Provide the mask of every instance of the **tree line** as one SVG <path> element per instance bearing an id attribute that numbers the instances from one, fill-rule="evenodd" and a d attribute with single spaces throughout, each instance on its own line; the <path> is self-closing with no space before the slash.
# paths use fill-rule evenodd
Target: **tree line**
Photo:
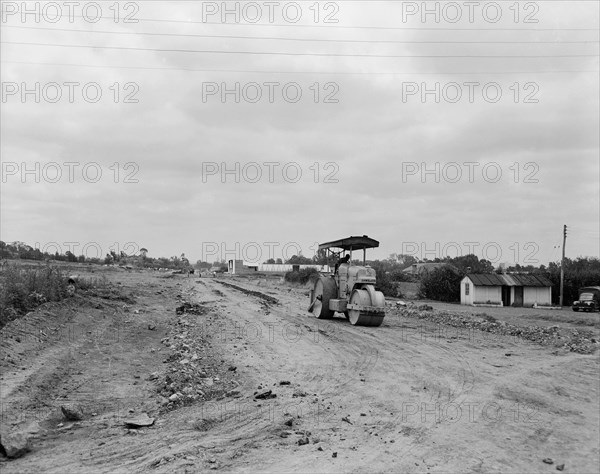
<path id="1" fill-rule="evenodd" d="M 528 266 L 516 265 L 504 268 L 496 267 L 489 261 L 472 254 L 462 256 L 420 260 L 411 255 L 391 254 L 386 260 L 369 260 L 365 262 L 376 270 L 378 287 L 388 296 L 396 296 L 398 282 L 417 282 L 419 286 L 419 295 L 424 298 L 450 302 L 460 302 L 460 282 L 467 273 L 520 273 L 544 276 L 552 283 L 552 302 L 558 304 L 560 289 L 560 264 L 551 261 L 548 265 Z M 85 263 L 131 265 L 140 267 L 180 269 L 190 267 L 190 263 L 183 253 L 179 256 L 152 258 L 147 256 L 147 250 L 142 248 L 139 255 L 127 255 L 123 252 L 112 251 L 103 258 L 89 258 L 82 255 L 77 256 L 67 250 L 64 254 L 44 252 L 21 242 L 7 243 L 0 241 L 0 259 L 50 260 Z M 586 286 L 600 286 L 600 259 L 593 257 L 579 257 L 575 259 L 565 258 L 564 271 L 564 297 L 563 304 L 569 305 L 578 298 L 580 288 Z M 296 254 L 284 262 L 280 259 L 269 259 L 264 263 L 281 264 L 313 264 L 334 266 L 337 259 L 323 250 L 318 252 L 311 258 Z M 416 276 L 404 270 L 416 263 L 442 263 L 447 265 Z M 223 261 L 210 262 L 198 261 L 195 266 L 201 270 L 217 267 L 221 271 L 227 271 L 227 264 Z M 362 265 L 362 260 L 356 259 L 353 263 Z"/>

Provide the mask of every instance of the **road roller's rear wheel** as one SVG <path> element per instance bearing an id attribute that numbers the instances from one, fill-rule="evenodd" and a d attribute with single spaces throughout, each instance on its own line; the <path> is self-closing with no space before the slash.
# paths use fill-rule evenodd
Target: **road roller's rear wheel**
<path id="1" fill-rule="evenodd" d="M 377 327 L 382 324 L 385 314 L 385 301 L 382 293 L 378 292 L 373 289 L 370 290 L 364 289 L 357 289 L 352 292 L 349 303 L 352 305 L 357 305 L 360 307 L 376 307 L 381 308 L 381 311 L 365 310 L 361 310 L 356 308 L 352 308 L 348 310 L 349 315 L 348 319 L 352 325 L 371 326 Z"/>
<path id="2" fill-rule="evenodd" d="M 334 312 L 329 309 L 329 300 L 336 297 L 336 284 L 333 277 L 329 277 L 321 276 L 315 283 L 314 289 L 312 293 L 313 297 L 313 301 L 311 301 L 312 313 L 319 319 L 327 319 L 332 318 Z"/>

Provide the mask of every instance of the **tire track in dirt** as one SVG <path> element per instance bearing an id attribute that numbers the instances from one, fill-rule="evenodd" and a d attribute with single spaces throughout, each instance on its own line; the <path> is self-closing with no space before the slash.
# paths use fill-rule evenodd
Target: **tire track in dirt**
<path id="1" fill-rule="evenodd" d="M 286 304 L 282 297 L 282 304 L 286 307 L 281 310 L 273 309 L 272 312 L 290 324 L 311 328 L 304 320 L 314 324 L 313 328 L 331 341 L 331 347 L 340 346 L 334 356 L 336 361 L 342 364 L 345 358 L 358 355 L 362 362 L 355 364 L 352 368 L 367 370 L 377 364 L 380 358 L 379 351 L 388 350 L 394 354 L 394 360 L 389 362 L 388 370 L 396 370 L 403 365 L 407 366 L 412 365 L 408 357 L 403 357 L 404 349 L 409 347 L 409 338 L 418 340 L 419 344 L 427 345 L 434 353 L 439 353 L 438 357 L 445 359 L 451 358 L 457 361 L 456 376 L 456 383 L 454 387 L 450 387 L 448 393 L 448 400 L 453 401 L 471 389 L 474 383 L 474 377 L 472 369 L 464 359 L 461 354 L 444 344 L 433 339 L 441 339 L 437 334 L 424 334 L 422 329 L 414 325 L 407 319 L 402 320 L 394 315 L 389 314 L 384 321 L 383 329 L 351 326 L 345 319 L 339 317 L 332 320 L 319 320 L 309 317 L 301 306 Z M 393 375 L 406 375 L 405 371 Z M 289 310 L 295 306 L 295 311 Z M 416 359 L 416 353 L 411 359 Z"/>
<path id="2" fill-rule="evenodd" d="M 398 409 L 398 386 L 408 382 L 417 383 L 413 373 L 411 359 L 422 357 L 425 349 L 430 357 L 435 355 L 446 360 L 450 357 L 459 360 L 447 386 L 441 386 L 439 391 L 447 390 L 446 400 L 456 400 L 474 384 L 472 369 L 453 350 L 433 341 L 426 341 L 418 348 L 413 348 L 403 336 L 401 323 L 389 320 L 380 328 L 353 327 L 345 319 L 337 318 L 326 322 L 307 317 L 300 307 L 286 304 L 285 297 L 279 296 L 283 307 L 271 308 L 271 316 L 277 317 L 275 321 L 270 320 L 270 324 L 287 324 L 310 329 L 313 334 L 318 335 L 317 339 L 304 338 L 305 345 L 295 344 L 295 353 L 302 351 L 308 353 L 325 352 L 327 364 L 313 364 L 307 371 L 305 365 L 286 361 L 285 368 L 296 373 L 301 384 L 312 388 L 307 392 L 319 394 L 320 401 L 339 398 L 342 393 L 342 405 L 335 405 L 336 410 L 318 420 L 320 428 L 339 428 L 341 419 L 346 412 L 352 412 L 356 418 L 362 412 L 369 412 L 370 426 L 383 436 L 395 434 L 402 408 Z M 369 399 L 372 385 L 384 388 L 389 397 L 373 402 L 364 403 Z M 400 449 L 396 449 L 396 458 L 400 458 L 414 448 L 415 444 L 411 443 Z M 272 367 L 265 358 L 263 370 L 272 371 Z M 420 444 L 426 434 L 422 430 L 417 432 Z M 356 394 L 355 399 L 344 397 L 345 392 Z M 256 314 L 260 322 L 266 325 L 263 314 Z M 427 393 L 427 400 L 431 401 L 433 394 Z M 413 403 L 414 397 L 410 396 L 405 399 Z M 250 289 L 246 294 L 252 294 Z"/>
<path id="3" fill-rule="evenodd" d="M 35 425 L 29 437 L 33 446 L 33 452 L 4 466 L 2 472 L 39 472 L 39 466 L 43 464 L 45 472 L 85 472 L 88 466 L 90 472 L 114 472 L 116 467 L 112 459 L 121 455 L 130 458 L 135 451 L 119 442 L 109 458 L 103 461 L 102 453 L 112 438 L 123 436 L 123 418 L 134 412 L 155 410 L 158 401 L 155 393 L 144 380 L 146 367 L 152 366 L 157 357 L 147 347 L 147 343 L 161 337 L 158 330 L 148 331 L 148 322 L 156 323 L 157 315 L 145 312 L 145 302 L 135 303 L 136 310 L 118 301 L 108 301 L 89 296 L 77 301 L 77 297 L 58 305 L 74 310 L 62 318 L 50 318 L 41 310 L 40 315 L 31 315 L 33 325 L 39 320 L 56 325 L 67 323 L 63 336 L 34 344 L 28 358 L 32 363 L 25 379 L 5 400 L 3 391 L 3 407 L 10 406 L 13 413 L 20 413 L 21 419 L 15 424 L 5 416 L 3 420 L 14 426 L 8 431 L 27 431 Z M 84 416 L 80 422 L 66 422 L 60 410 L 61 405 L 78 408 Z M 148 289 L 137 288 L 145 296 L 153 295 L 152 284 L 146 284 Z M 27 317 L 14 323 L 27 325 Z M 147 448 L 142 445 L 139 453 Z"/>
<path id="4" fill-rule="evenodd" d="M 392 350 L 396 355 L 401 357 L 401 353 L 408 345 L 408 337 L 417 336 L 420 344 L 426 344 L 437 351 L 442 352 L 441 357 L 446 358 L 450 356 L 460 361 L 458 370 L 464 374 L 459 377 L 459 388 L 451 391 L 456 397 L 474 383 L 472 370 L 462 359 L 461 355 L 453 349 L 433 340 L 429 337 L 423 336 L 417 331 L 410 332 L 411 329 L 416 330 L 415 326 L 410 326 L 409 320 L 401 321 L 388 315 L 384 323 L 384 332 L 376 328 L 355 327 L 348 324 L 346 320 L 339 317 L 328 321 L 317 320 L 309 317 L 301 306 L 296 305 L 296 311 L 292 314 L 274 311 L 285 320 L 293 324 L 302 324 L 309 327 L 304 321 L 310 321 L 318 331 L 330 340 L 333 346 L 342 345 L 338 353 L 340 361 L 343 356 L 353 353 L 363 354 L 371 352 L 377 354 L 383 348 Z M 397 363 L 391 367 L 398 367 Z M 363 364 L 368 367 L 370 363 Z M 288 312 L 290 307 L 286 305 Z"/>
<path id="5" fill-rule="evenodd" d="M 318 342 L 319 338 L 309 335 L 300 340 L 294 332 L 287 333 L 287 329 L 296 329 L 291 326 L 283 327 L 277 308 L 271 307 L 266 308 L 263 304 L 264 294 L 259 295 L 255 292 L 243 292 L 240 297 L 240 286 L 234 285 L 234 291 L 225 289 L 223 306 L 220 310 L 223 323 L 221 329 L 223 335 L 220 339 L 226 344 L 233 345 L 239 341 L 247 346 L 247 350 L 251 351 L 250 358 L 260 358 L 263 364 L 270 360 L 276 365 L 269 367 L 273 378 L 275 372 L 283 379 L 294 373 L 313 374 L 317 371 L 332 367 L 334 361 L 329 353 L 323 353 L 321 359 L 310 364 L 300 363 L 298 359 L 293 358 L 294 350 L 299 343 Z M 280 357 L 278 350 L 278 344 L 283 341 L 288 344 L 286 357 Z M 307 327 L 307 331 L 312 331 L 312 327 Z M 311 352 L 305 349 L 304 352 Z M 258 301 L 254 302 L 255 297 Z"/>
<path id="6" fill-rule="evenodd" d="M 69 396 L 78 391 L 79 387 L 89 384 L 92 379 L 79 377 L 76 383 L 69 383 L 69 379 L 76 374 L 76 360 L 78 356 L 90 342 L 97 343 L 94 339 L 108 333 L 111 325 L 111 319 L 103 317 L 95 317 L 93 332 L 87 317 L 83 317 L 76 309 L 80 303 L 76 299 L 59 306 L 57 311 L 42 310 L 34 312 L 17 322 L 21 342 L 18 347 L 7 344 L 6 358 L 16 351 L 23 350 L 27 352 L 31 361 L 20 371 L 11 374 L 4 371 L 2 396 L 3 420 L 13 424 L 12 415 L 18 415 L 19 420 L 44 421 L 41 414 L 49 413 L 68 401 Z M 40 335 L 45 332 L 38 328 L 50 317 L 54 328 L 60 332 L 49 338 Z M 13 329 L 9 327 L 2 337 L 10 338 Z M 98 310 L 93 316 L 101 314 Z"/>

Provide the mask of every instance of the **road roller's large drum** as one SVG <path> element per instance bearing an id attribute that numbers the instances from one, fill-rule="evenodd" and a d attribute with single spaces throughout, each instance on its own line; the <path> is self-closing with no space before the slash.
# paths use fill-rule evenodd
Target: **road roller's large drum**
<path id="1" fill-rule="evenodd" d="M 381 325 L 385 316 L 385 299 L 383 293 L 376 291 L 371 285 L 366 287 L 353 290 L 351 294 L 348 306 L 348 318 L 351 324 L 363 326 L 374 326 L 376 327 Z"/>
<path id="2" fill-rule="evenodd" d="M 331 276 L 320 276 L 318 280 L 315 283 L 313 291 L 311 293 L 311 305 L 309 309 L 318 319 L 328 319 L 333 317 L 334 312 L 329 309 L 329 301 L 333 298 L 337 298 L 337 286 L 333 277 Z"/>

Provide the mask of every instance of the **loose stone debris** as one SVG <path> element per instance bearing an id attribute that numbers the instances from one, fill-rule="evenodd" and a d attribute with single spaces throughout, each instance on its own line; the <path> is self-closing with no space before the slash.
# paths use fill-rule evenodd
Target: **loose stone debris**
<path id="1" fill-rule="evenodd" d="M 138 428 L 150 426 L 154 424 L 155 419 L 150 417 L 146 413 L 142 413 L 136 417 L 130 418 L 124 420 L 125 425 L 131 428 Z"/>
<path id="2" fill-rule="evenodd" d="M 256 395 L 255 396 L 254 398 L 258 400 L 263 399 L 268 399 L 275 398 L 278 396 L 275 394 L 271 392 L 273 391 L 269 390 L 267 391 L 266 391 Z"/>
<path id="3" fill-rule="evenodd" d="M 13 459 L 18 458 L 30 451 L 29 440 L 23 433 L 13 433 L 11 434 L 4 434 L 0 436 L 0 453 L 5 457 Z"/>
<path id="4" fill-rule="evenodd" d="M 73 407 L 61 406 L 61 410 L 64 416 L 67 421 L 79 421 L 83 419 L 83 415 L 82 411 L 78 408 L 77 407 Z"/>
<path id="5" fill-rule="evenodd" d="M 547 327 L 535 326 L 518 326 L 498 320 L 485 314 L 470 316 L 431 309 L 421 310 L 425 304 L 417 309 L 413 306 L 401 307 L 396 310 L 400 316 L 413 318 L 424 319 L 440 324 L 459 328 L 472 329 L 503 335 L 514 336 L 535 342 L 542 345 L 553 345 L 579 354 L 591 354 L 600 348 L 600 343 L 591 331 L 562 328 L 556 325 Z"/>

